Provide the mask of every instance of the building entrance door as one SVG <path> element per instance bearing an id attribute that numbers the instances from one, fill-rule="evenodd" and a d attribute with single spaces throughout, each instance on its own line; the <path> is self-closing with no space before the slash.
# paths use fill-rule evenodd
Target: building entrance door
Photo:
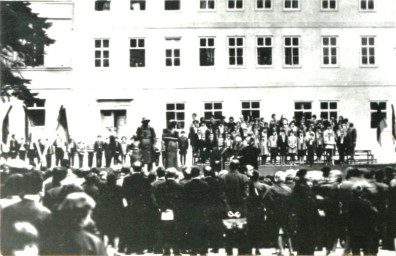
<path id="1" fill-rule="evenodd" d="M 115 132 L 116 134 L 123 133 L 124 130 L 126 125 L 126 110 L 101 110 L 101 118 L 103 127 L 106 129 L 110 132 Z"/>

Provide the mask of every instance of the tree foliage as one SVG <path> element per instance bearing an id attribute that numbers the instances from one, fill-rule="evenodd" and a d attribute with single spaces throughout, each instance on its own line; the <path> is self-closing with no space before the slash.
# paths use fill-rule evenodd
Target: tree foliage
<path id="1" fill-rule="evenodd" d="M 26 79 L 18 72 L 18 68 L 24 67 L 29 56 L 34 56 L 38 49 L 43 49 L 44 45 L 49 45 L 56 42 L 47 35 L 46 31 L 52 24 L 45 18 L 40 17 L 29 8 L 30 3 L 19 1 L 0 1 L 0 26 L 1 30 L 0 39 L 0 66 L 1 70 L 0 89 L 0 95 L 8 97 L 13 96 L 26 102 L 34 101 L 37 94 L 31 92 L 27 86 L 31 81 Z M 29 62 L 29 66 L 37 66 L 36 62 Z"/>

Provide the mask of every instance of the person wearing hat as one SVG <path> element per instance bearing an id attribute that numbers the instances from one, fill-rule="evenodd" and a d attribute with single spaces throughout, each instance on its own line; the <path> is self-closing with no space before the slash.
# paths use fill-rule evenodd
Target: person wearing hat
<path id="1" fill-rule="evenodd" d="M 178 142 L 179 138 L 179 134 L 177 130 L 177 123 L 176 121 L 172 119 L 169 123 L 167 133 L 164 133 L 162 138 L 165 144 L 165 152 L 166 158 L 165 167 L 168 168 L 173 167 L 177 168 L 178 167 L 177 156 Z"/>
<path id="2" fill-rule="evenodd" d="M 129 176 L 125 177 L 122 187 L 123 196 L 127 202 L 127 225 L 125 229 L 127 241 L 125 241 L 127 245 L 127 252 L 130 253 L 134 252 L 141 254 L 144 249 L 151 248 L 149 243 L 151 234 L 151 220 L 153 207 L 153 203 L 152 191 L 150 182 L 142 172 L 142 164 L 140 161 L 136 161 L 133 166 L 133 171 Z"/>
<path id="3" fill-rule="evenodd" d="M 143 124 L 137 129 L 136 133 L 137 137 L 140 142 L 139 146 L 141 150 L 142 156 L 142 162 L 143 164 L 147 164 L 148 170 L 149 171 L 151 171 L 153 167 L 153 163 L 155 159 L 154 154 L 154 148 L 156 135 L 155 130 L 151 127 L 149 125 L 150 120 L 146 118 L 143 117 L 141 123 Z"/>
<path id="4" fill-rule="evenodd" d="M 65 255 L 105 255 L 106 253 L 105 246 L 99 237 L 87 231 L 87 226 L 92 225 L 91 214 L 96 205 L 95 201 L 88 195 L 82 192 L 76 192 L 68 195 L 60 205 L 59 205 L 52 221 L 52 231 L 50 236 L 46 236 L 44 241 L 46 245 L 43 254 L 46 255 Z"/>

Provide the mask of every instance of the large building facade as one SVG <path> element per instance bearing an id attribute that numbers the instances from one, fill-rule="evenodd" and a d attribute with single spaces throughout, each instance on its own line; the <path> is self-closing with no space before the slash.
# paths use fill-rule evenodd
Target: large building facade
<path id="1" fill-rule="evenodd" d="M 113 129 L 120 135 L 133 136 L 143 117 L 148 117 L 159 136 L 169 119 L 176 119 L 182 129 L 188 129 L 193 113 L 207 118 L 213 115 L 217 118 L 232 116 L 236 119 L 247 114 L 269 120 L 272 113 L 289 118 L 302 116 L 347 117 L 358 130 L 357 149 L 371 149 L 379 162 L 394 163 L 396 158 L 395 145 L 392 139 L 392 105 L 396 105 L 396 34 L 395 28 L 396 2 L 392 0 L 173 0 L 148 1 L 144 0 L 77 1 L 67 0 L 41 1 L 31 0 L 31 7 L 53 23 L 48 34 L 57 42 L 46 48 L 42 65 L 34 68 L 28 67 L 18 70 L 23 76 L 32 80 L 30 88 L 38 93 L 42 102 L 28 107 L 37 117 L 34 133 L 38 138 L 54 134 L 59 107 L 63 105 L 66 109 L 70 133 L 77 140 L 90 140 Z M 10 128 L 18 134 L 23 134 L 23 110 L 15 108 L 11 116 Z M 379 113 L 386 114 L 388 126 L 382 133 L 382 146 L 377 142 L 376 129 Z"/>

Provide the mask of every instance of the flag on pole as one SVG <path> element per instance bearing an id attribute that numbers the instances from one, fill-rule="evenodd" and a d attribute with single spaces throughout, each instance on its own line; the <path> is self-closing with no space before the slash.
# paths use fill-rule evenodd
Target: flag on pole
<path id="1" fill-rule="evenodd" d="M 9 133 L 9 114 L 12 108 L 12 105 L 11 105 L 8 110 L 3 120 L 2 125 L 2 141 L 5 145 L 6 144 L 8 139 Z"/>
<path id="2" fill-rule="evenodd" d="M 381 147 L 382 145 L 381 140 L 381 136 L 382 132 L 387 126 L 385 115 L 383 115 L 379 123 L 378 122 L 377 131 L 377 140 L 380 145 Z"/>
<path id="3" fill-rule="evenodd" d="M 57 122 L 58 122 L 56 130 L 57 134 L 61 137 L 64 142 L 68 142 L 69 140 L 69 135 L 67 119 L 66 115 L 66 111 L 63 105 L 62 105 L 59 111 Z"/>
<path id="4" fill-rule="evenodd" d="M 396 123 L 395 110 L 393 104 L 392 105 L 392 136 L 395 143 L 396 140 Z"/>
<path id="5" fill-rule="evenodd" d="M 26 141 L 30 141 L 31 139 L 31 128 L 35 126 L 35 125 L 32 119 L 30 114 L 29 114 L 28 110 L 25 105 L 24 107 L 25 117 L 25 139 Z"/>

